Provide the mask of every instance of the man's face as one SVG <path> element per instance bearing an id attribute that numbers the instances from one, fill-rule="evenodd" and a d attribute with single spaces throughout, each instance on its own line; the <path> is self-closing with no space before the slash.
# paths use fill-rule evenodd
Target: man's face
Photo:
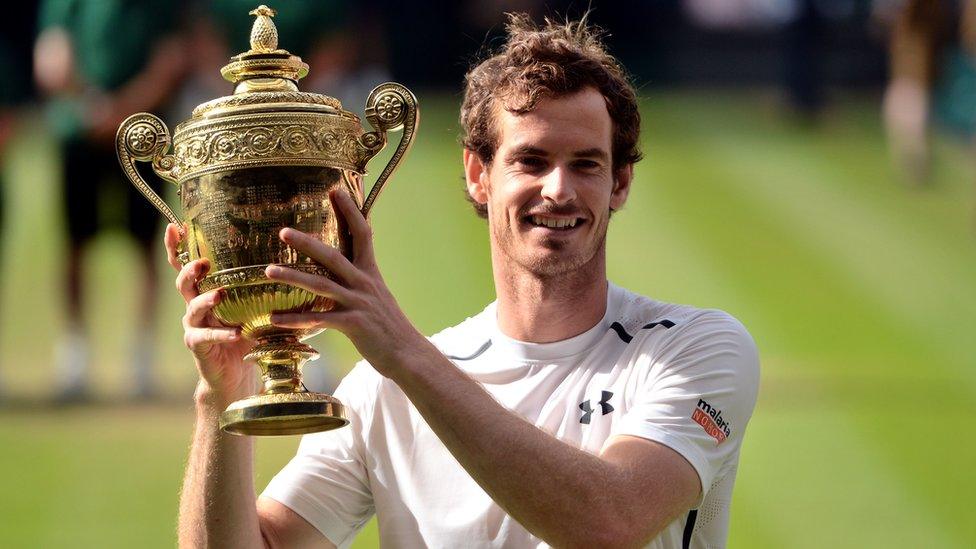
<path id="1" fill-rule="evenodd" d="M 527 271 L 541 277 L 552 277 L 586 267 L 602 268 L 605 260 L 605 240 L 610 212 L 623 206 L 629 190 L 632 166 L 613 172 L 611 155 L 612 125 L 604 98 L 592 87 L 576 93 L 558 98 L 541 100 L 531 112 L 515 115 L 503 109 L 496 109 L 495 122 L 499 137 L 499 145 L 491 165 L 486 167 L 474 153 L 465 150 L 465 162 L 468 190 L 474 200 L 487 206 L 493 252 Z"/>

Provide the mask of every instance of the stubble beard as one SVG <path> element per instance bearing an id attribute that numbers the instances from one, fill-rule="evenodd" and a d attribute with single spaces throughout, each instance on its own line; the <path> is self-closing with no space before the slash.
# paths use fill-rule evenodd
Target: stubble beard
<path id="1" fill-rule="evenodd" d="M 542 247 L 553 253 L 539 253 L 533 248 L 532 253 L 519 253 L 522 244 L 511 231 L 493 229 L 495 242 L 506 259 L 521 271 L 541 282 L 547 282 L 559 279 L 570 281 L 591 276 L 590 272 L 599 268 L 598 262 L 605 261 L 605 251 L 608 219 L 604 217 L 601 221 L 602 226 L 597 229 L 601 234 L 598 239 L 573 252 L 566 251 L 574 244 L 563 240 L 547 239 L 542 242 Z"/>

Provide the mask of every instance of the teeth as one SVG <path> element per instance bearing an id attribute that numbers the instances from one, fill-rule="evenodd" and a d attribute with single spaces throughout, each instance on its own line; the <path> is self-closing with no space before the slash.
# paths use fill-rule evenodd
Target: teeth
<path id="1" fill-rule="evenodd" d="M 555 219 L 538 216 L 532 216 L 531 219 L 534 224 L 551 228 L 557 228 L 574 227 L 577 223 L 577 219 Z"/>

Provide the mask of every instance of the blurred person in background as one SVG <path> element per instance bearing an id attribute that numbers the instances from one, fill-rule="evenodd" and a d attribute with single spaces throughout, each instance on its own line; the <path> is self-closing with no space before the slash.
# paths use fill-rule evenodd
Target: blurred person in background
<path id="1" fill-rule="evenodd" d="M 341 430 L 304 436 L 297 455 L 256 499 L 253 483 L 253 439 L 220 431 L 217 418 L 230 402 L 253 392 L 255 377 L 242 358 L 251 345 L 237 329 L 220 325 L 210 314 L 223 292 L 199 293 L 195 283 L 210 269 L 206 259 L 180 265 L 176 258 L 179 228 L 169 225 L 165 244 L 188 310 L 183 320 L 185 343 L 193 353 L 200 378 L 195 395 L 196 423 L 180 504 L 180 546 L 277 547 L 345 547 L 375 512 L 383 545 L 422 547 L 646 546 L 657 548 L 724 546 L 727 537 L 729 510 L 741 443 L 757 397 L 759 364 L 756 348 L 745 327 L 725 312 L 656 302 L 609 283 L 606 277 L 606 236 L 611 217 L 627 200 L 639 151 L 640 118 L 635 91 L 617 61 L 607 53 L 595 31 L 581 22 L 535 26 L 526 16 L 512 16 L 507 44 L 468 73 L 461 112 L 466 190 L 477 215 L 486 219 L 497 300 L 477 315 L 428 339 L 419 333 L 396 303 L 375 263 L 371 229 L 347 192 L 329 196 L 353 237 L 351 259 L 306 234 L 283 228 L 278 237 L 337 274 L 334 279 L 269 265 L 267 277 L 337 299 L 334 312 L 273 314 L 272 323 L 290 328 L 329 327 L 345 333 L 364 357 L 335 391 L 352 423 Z"/>
<path id="2" fill-rule="evenodd" d="M 889 27 L 889 80 L 883 98 L 883 116 L 892 157 L 896 165 L 910 183 L 924 186 L 929 180 L 931 166 L 930 133 L 932 91 L 938 76 L 944 50 L 949 37 L 951 22 L 951 7 L 946 0 L 884 0 L 875 4 L 875 16 Z"/>
<path id="3" fill-rule="evenodd" d="M 131 370 L 133 396 L 145 397 L 153 395 L 154 320 L 157 304 L 157 277 L 153 251 L 159 227 L 159 214 L 131 184 L 123 179 L 113 146 L 118 125 L 125 117 L 140 111 L 161 109 L 179 84 L 187 56 L 177 24 L 182 5 L 170 1 L 154 0 L 44 0 L 41 5 L 40 29 L 35 48 L 35 74 L 37 85 L 48 95 L 47 120 L 60 143 L 64 186 L 63 197 L 69 237 L 69 252 L 64 282 L 67 295 L 67 331 L 55 353 L 60 400 L 86 399 L 91 356 L 84 320 L 84 251 L 98 231 L 105 212 L 98 211 L 103 195 L 120 197 L 125 211 L 125 226 L 138 244 L 141 261 L 136 268 L 140 270 L 139 310 L 134 339 L 128 359 Z M 145 178 L 158 188 L 158 177 Z"/>
<path id="4" fill-rule="evenodd" d="M 976 158 L 976 0 L 964 0 L 960 7 L 958 44 L 954 44 L 947 56 L 945 70 L 940 86 L 937 102 L 938 113 L 940 120 L 948 129 L 969 142 L 969 146 L 975 150 L 972 158 Z M 976 227 L 976 215 L 973 215 L 974 227 Z"/>
<path id="5" fill-rule="evenodd" d="M 3 242 L 3 231 L 5 220 L 5 208 L 4 197 L 7 192 L 5 162 L 9 144 L 13 139 L 20 126 L 24 109 L 33 98 L 34 92 L 32 81 L 32 50 L 36 29 L 37 7 L 35 2 L 21 2 L 5 9 L 8 20 L 16 23 L 9 25 L 0 35 L 0 74 L 3 78 L 3 83 L 0 87 L 0 244 Z M 3 383 L 0 377 L 0 396 L 3 392 Z M 3 248 L 0 246 L 0 260 L 3 256 Z"/>
<path id="6" fill-rule="evenodd" d="M 797 12 L 785 26 L 785 47 L 784 86 L 789 107 L 799 122 L 809 124 L 816 123 L 825 105 L 824 77 L 822 64 L 825 21 L 816 0 L 798 0 L 797 5 Z"/>
<path id="7" fill-rule="evenodd" d="M 964 6 L 962 11 L 960 36 L 963 49 L 971 58 L 976 59 L 976 0 L 968 0 L 964 2 Z"/>
<path id="8" fill-rule="evenodd" d="M 976 0 L 961 0 L 958 10 L 958 36 L 954 36 L 944 56 L 942 73 L 938 83 L 935 106 L 939 121 L 945 128 L 966 139 L 976 139 Z"/>

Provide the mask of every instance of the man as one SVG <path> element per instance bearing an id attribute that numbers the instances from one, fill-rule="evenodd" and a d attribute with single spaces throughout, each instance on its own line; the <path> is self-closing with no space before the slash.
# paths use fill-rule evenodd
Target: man
<path id="1" fill-rule="evenodd" d="M 183 327 L 201 376 L 196 395 L 197 422 L 181 502 L 179 539 L 184 546 L 281 547 L 345 546 L 375 512 L 383 545 L 410 547 L 650 546 L 655 547 L 722 546 L 725 542 L 730 498 L 742 436 L 756 399 L 758 366 L 754 344 L 742 325 L 723 312 L 659 303 L 608 284 L 605 272 L 605 237 L 611 213 L 625 204 L 638 154 L 639 119 L 633 87 L 585 23 L 534 27 L 525 17 L 514 16 L 505 48 L 469 72 L 461 117 L 465 134 L 464 167 L 470 199 L 488 223 L 497 300 L 480 314 L 427 340 L 419 334 L 397 305 L 374 262 L 370 228 L 347 193 L 334 193 L 332 200 L 355 240 L 352 259 L 300 232 L 283 228 L 280 238 L 331 269 L 341 283 L 276 266 L 268 266 L 267 276 L 334 298 L 341 306 L 329 313 L 273 315 L 279 326 L 326 326 L 347 334 L 365 359 L 344 380 L 335 394 L 346 404 L 351 424 L 342 430 L 305 436 L 297 454 L 255 502 L 252 474 L 252 440 L 220 433 L 216 419 L 227 404 L 252 392 L 254 375 L 240 361 L 248 346 L 237 329 L 220 326 L 209 313 L 220 293 L 197 294 L 193 283 L 209 268 L 204 261 L 192 262 L 181 270 L 176 283 L 189 304 Z M 178 230 L 170 225 L 166 239 L 174 267 Z"/>
<path id="2" fill-rule="evenodd" d="M 67 333 L 58 346 L 57 356 L 58 400 L 75 401 L 89 398 L 90 349 L 84 319 L 84 254 L 100 227 L 99 205 L 108 197 L 123 204 L 115 211 L 125 211 L 124 224 L 139 246 L 141 278 L 137 334 L 130 353 L 132 396 L 142 399 L 155 394 L 152 369 L 154 323 L 158 296 L 158 277 L 153 259 L 160 215 L 133 186 L 121 178 L 115 150 L 115 134 L 123 118 L 138 111 L 159 109 L 175 91 L 183 77 L 186 56 L 173 3 L 158 0 L 120 1 L 45 0 L 40 7 L 40 32 L 35 47 L 35 75 L 39 88 L 49 95 L 47 107 L 49 123 L 60 145 L 63 168 L 63 198 L 70 246 L 64 275 L 67 298 Z"/>

